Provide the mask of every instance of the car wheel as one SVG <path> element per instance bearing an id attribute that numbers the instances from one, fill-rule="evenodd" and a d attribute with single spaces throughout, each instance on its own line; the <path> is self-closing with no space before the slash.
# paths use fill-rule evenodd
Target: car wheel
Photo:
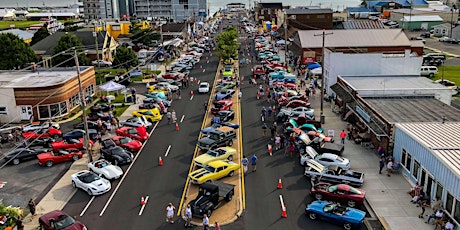
<path id="1" fill-rule="evenodd" d="M 53 162 L 49 160 L 50 161 L 48 161 L 44 164 L 48 167 L 49 167 L 53 166 Z"/>
<path id="2" fill-rule="evenodd" d="M 344 229 L 349 230 L 353 229 L 352 228 L 352 227 L 351 223 L 345 222 L 343 225 Z"/>
<path id="3" fill-rule="evenodd" d="M 309 213 L 308 216 L 311 220 L 315 220 L 317 217 L 318 216 L 314 213 Z"/>
<path id="4" fill-rule="evenodd" d="M 317 200 L 321 200 L 323 198 L 322 194 L 318 193 L 317 194 L 316 192 L 315 197 Z"/>
<path id="5" fill-rule="evenodd" d="M 232 161 L 233 160 L 233 156 L 231 154 L 228 158 L 229 161 Z"/>
<path id="6" fill-rule="evenodd" d="M 233 141 L 231 139 L 228 143 L 228 146 L 232 146 L 233 145 Z"/>
<path id="7" fill-rule="evenodd" d="M 75 161 L 79 159 L 78 155 L 75 155 L 71 158 Z"/>
<path id="8" fill-rule="evenodd" d="M 230 177 L 232 177 L 234 175 L 234 171 L 232 171 L 227 175 Z"/>
<path id="9" fill-rule="evenodd" d="M 59 137 L 59 135 L 55 134 L 57 135 L 53 135 L 53 137 L 54 139 L 58 139 Z"/>
<path id="10" fill-rule="evenodd" d="M 226 198 L 226 201 L 231 201 L 233 197 L 233 191 L 229 192 L 225 198 Z"/>
<path id="11" fill-rule="evenodd" d="M 13 159 L 13 161 L 12 161 L 14 165 L 18 165 L 20 162 L 20 160 L 16 158 L 17 159 Z"/>
<path id="12" fill-rule="evenodd" d="M 73 181 L 72 180 L 72 185 L 75 189 L 77 187 L 75 182 Z"/>
<path id="13" fill-rule="evenodd" d="M 355 207 L 356 205 L 356 201 L 352 200 L 349 200 L 347 203 L 349 207 Z"/>
<path id="14" fill-rule="evenodd" d="M 88 189 L 87 191 L 88 195 L 92 196 L 93 194 L 91 190 L 92 189 Z"/>
<path id="15" fill-rule="evenodd" d="M 431 78 L 435 77 L 434 76 L 434 73 L 430 73 L 429 76 Z"/>

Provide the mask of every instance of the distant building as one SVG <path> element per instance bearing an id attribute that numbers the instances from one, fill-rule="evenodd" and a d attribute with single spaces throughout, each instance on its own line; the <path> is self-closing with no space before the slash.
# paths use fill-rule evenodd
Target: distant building
<path id="1" fill-rule="evenodd" d="M 173 0 L 169 1 L 155 0 L 134 0 L 133 8 L 133 13 L 137 18 L 144 19 L 165 19 L 169 21 L 179 22 L 193 18 L 199 20 L 203 19 L 208 16 L 207 0 Z"/>
<path id="2" fill-rule="evenodd" d="M 4 30 L 0 31 L 0 33 L 4 34 L 6 33 L 10 33 L 15 35 L 24 40 L 24 42 L 29 43 L 31 42 L 34 35 L 34 34 L 23 30 L 17 29 L 11 29 L 7 30 Z"/>
<path id="3" fill-rule="evenodd" d="M 120 17 L 119 4 L 118 0 L 80 0 L 78 1 L 83 2 L 84 16 L 84 18 L 89 20 L 106 19 L 119 19 Z"/>
<path id="4" fill-rule="evenodd" d="M 312 30 L 329 29 L 333 29 L 333 13 L 332 9 L 315 7 L 296 7 L 294 8 L 286 9 L 285 11 L 287 18 L 287 27 L 291 32 L 291 28 L 295 28 L 297 30 Z"/>
<path id="5" fill-rule="evenodd" d="M 9 21 L 13 20 L 16 16 L 14 12 L 16 11 L 13 9 L 0 9 L 0 20 Z"/>
<path id="6" fill-rule="evenodd" d="M 278 22 L 277 16 L 278 12 L 283 10 L 283 6 L 282 2 L 263 3 L 261 2 L 257 3 L 256 1 L 255 9 L 255 13 L 256 21 L 260 23 L 263 21 L 270 21 L 270 22 L 274 21 L 275 25 L 279 23 Z"/>
<path id="7" fill-rule="evenodd" d="M 415 29 L 424 30 L 430 30 L 435 26 L 439 25 L 443 23 L 443 19 L 440 16 L 436 15 L 429 15 L 427 16 L 404 16 L 399 22 L 399 27 L 408 30 L 417 30 Z"/>
<path id="8" fill-rule="evenodd" d="M 245 10 L 245 4 L 243 3 L 230 3 L 226 5 L 226 9 L 229 11 L 240 11 Z"/>

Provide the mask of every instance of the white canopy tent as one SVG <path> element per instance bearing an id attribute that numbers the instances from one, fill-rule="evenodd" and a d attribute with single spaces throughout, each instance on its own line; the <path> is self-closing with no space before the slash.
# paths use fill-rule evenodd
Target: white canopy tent
<path id="1" fill-rule="evenodd" d="M 99 89 L 102 91 L 107 92 L 105 93 L 116 91 L 125 90 L 127 88 L 125 86 L 120 84 L 113 81 L 109 81 L 103 85 L 99 86 Z M 116 98 L 112 95 L 107 96 L 107 98 L 109 101 L 109 102 L 115 99 Z M 126 100 L 126 93 L 124 92 L 125 102 Z"/>

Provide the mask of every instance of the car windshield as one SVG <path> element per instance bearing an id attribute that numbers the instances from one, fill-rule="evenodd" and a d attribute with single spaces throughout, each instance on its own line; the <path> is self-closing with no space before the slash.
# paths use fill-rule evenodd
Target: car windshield
<path id="1" fill-rule="evenodd" d="M 68 227 L 69 226 L 73 225 L 75 222 L 75 221 L 72 217 L 68 216 L 60 216 L 58 220 L 54 222 L 54 228 L 57 230 L 64 229 Z"/>
<path id="2" fill-rule="evenodd" d="M 202 84 L 201 83 L 200 88 L 207 88 L 207 84 Z"/>
<path id="3" fill-rule="evenodd" d="M 344 158 L 341 157 L 337 157 L 336 160 L 340 162 L 344 162 L 345 161 Z"/>
<path id="4" fill-rule="evenodd" d="M 336 191 L 338 189 L 338 185 L 331 185 L 333 186 L 329 186 L 328 191 L 328 192 L 332 193 Z"/>
<path id="5" fill-rule="evenodd" d="M 113 148 L 111 152 L 113 153 L 111 154 L 120 155 L 118 154 L 123 154 L 124 152 L 124 150 L 120 147 L 115 147 L 117 148 Z"/>
<path id="6" fill-rule="evenodd" d="M 214 157 L 217 157 L 219 154 L 217 152 L 213 151 L 209 151 L 208 150 L 207 155 Z"/>
<path id="7" fill-rule="evenodd" d="M 225 66 L 224 71 L 227 72 L 231 71 L 232 69 L 232 67 L 230 66 Z"/>
<path id="8" fill-rule="evenodd" d="M 95 181 L 101 179 L 96 174 L 92 173 L 89 173 L 79 176 L 79 178 L 82 182 L 87 183 L 91 183 Z"/>
<path id="9" fill-rule="evenodd" d="M 126 144 L 132 141 L 131 140 L 131 139 L 126 137 L 124 138 L 119 139 L 121 145 L 122 144 Z"/>
<path id="10" fill-rule="evenodd" d="M 323 210 L 325 212 L 329 212 L 333 211 L 336 206 L 336 204 L 329 204 L 325 206 Z"/>
<path id="11" fill-rule="evenodd" d="M 205 167 L 205 171 L 206 170 L 210 172 L 215 172 L 216 169 L 213 167 L 208 165 L 208 166 Z"/>

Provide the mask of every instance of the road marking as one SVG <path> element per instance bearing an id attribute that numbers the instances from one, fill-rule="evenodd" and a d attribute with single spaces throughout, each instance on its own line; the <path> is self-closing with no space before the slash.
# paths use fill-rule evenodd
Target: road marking
<path id="1" fill-rule="evenodd" d="M 92 203 L 95 198 L 95 196 L 92 196 L 92 197 L 85 207 L 80 214 L 80 217 L 84 215 L 86 211 L 89 207 L 91 203 Z"/>
<path id="2" fill-rule="evenodd" d="M 138 215 L 140 216 L 140 214 L 141 216 L 146 205 L 149 198 L 149 196 L 146 196 L 145 200 L 145 204 L 140 206 L 142 207 L 141 208 Z"/>
<path id="3" fill-rule="evenodd" d="M 169 145 L 166 151 L 165 156 L 166 157 L 167 157 L 171 148 L 171 145 Z"/>
<path id="4" fill-rule="evenodd" d="M 182 115 L 180 122 L 181 123 L 182 123 L 185 117 L 185 115 Z"/>
<path id="5" fill-rule="evenodd" d="M 202 81 L 198 80 L 198 84 L 200 84 L 200 82 Z"/>
<path id="6" fill-rule="evenodd" d="M 147 141 L 142 145 L 142 146 L 138 153 L 133 160 L 127 169 L 120 181 L 115 189 L 112 193 L 107 202 L 100 213 L 99 217 L 100 216 L 102 216 L 119 188 L 127 175 L 131 168 L 134 164 L 137 159 L 145 146 Z M 151 132 L 150 131 L 149 135 L 150 137 L 158 125 L 160 123 L 157 121 Z"/>
<path id="7" fill-rule="evenodd" d="M 193 100 L 194 95 L 193 94 L 190 98 L 190 100 Z"/>

